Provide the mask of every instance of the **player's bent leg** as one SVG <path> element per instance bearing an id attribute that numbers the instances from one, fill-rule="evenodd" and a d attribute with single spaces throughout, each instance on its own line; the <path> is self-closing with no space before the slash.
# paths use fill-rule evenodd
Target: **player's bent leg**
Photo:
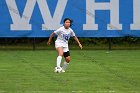
<path id="1" fill-rule="evenodd" d="M 70 56 L 66 57 L 65 56 L 65 61 L 62 68 L 62 72 L 66 72 L 65 71 L 67 68 L 70 62 Z"/>
<path id="2" fill-rule="evenodd" d="M 68 51 L 66 52 L 64 52 L 63 56 L 65 57 L 65 61 L 62 68 L 62 72 L 65 72 L 66 68 L 67 70 L 68 65 L 70 62 L 70 52 Z"/>
<path id="3" fill-rule="evenodd" d="M 65 61 L 68 63 L 70 63 L 70 56 L 66 57 L 65 56 Z"/>

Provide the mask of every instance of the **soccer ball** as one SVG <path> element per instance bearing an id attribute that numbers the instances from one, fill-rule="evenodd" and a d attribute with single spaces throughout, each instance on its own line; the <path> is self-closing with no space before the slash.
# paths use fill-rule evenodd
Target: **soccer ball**
<path id="1" fill-rule="evenodd" d="M 57 73 L 61 73 L 62 69 L 61 67 L 55 67 L 55 68 L 54 72 Z"/>

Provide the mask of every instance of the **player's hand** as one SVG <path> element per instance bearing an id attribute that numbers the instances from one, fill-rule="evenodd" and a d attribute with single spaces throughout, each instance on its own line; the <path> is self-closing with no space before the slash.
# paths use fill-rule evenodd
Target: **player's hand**
<path id="1" fill-rule="evenodd" d="M 50 41 L 49 42 L 48 40 L 47 45 L 50 45 Z"/>
<path id="2" fill-rule="evenodd" d="M 83 46 L 80 44 L 79 45 L 79 46 L 82 50 Z"/>

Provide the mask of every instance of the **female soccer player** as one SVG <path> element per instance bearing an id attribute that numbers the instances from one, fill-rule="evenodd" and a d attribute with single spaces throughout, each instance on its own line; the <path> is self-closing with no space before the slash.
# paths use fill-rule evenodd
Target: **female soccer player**
<path id="1" fill-rule="evenodd" d="M 70 37 L 73 36 L 73 37 L 77 43 L 78 43 L 80 48 L 82 49 L 83 48 L 81 44 L 75 34 L 71 28 L 70 28 L 73 21 L 71 19 L 67 18 L 65 18 L 64 21 L 64 26 L 61 27 L 55 31 L 51 34 L 49 39 L 47 43 L 49 46 L 52 39 L 52 38 L 56 33 L 57 37 L 57 40 L 55 42 L 55 47 L 58 53 L 57 61 L 57 65 L 56 69 L 61 70 L 61 72 L 65 72 L 66 69 L 70 61 L 70 54 L 68 46 L 68 42 Z M 64 56 L 65 60 L 65 61 L 62 68 L 61 68 L 60 64 L 61 65 L 62 56 Z"/>

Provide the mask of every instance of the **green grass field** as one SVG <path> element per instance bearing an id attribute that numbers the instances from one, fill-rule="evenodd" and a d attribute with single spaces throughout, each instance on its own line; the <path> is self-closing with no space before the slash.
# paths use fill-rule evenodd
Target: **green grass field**
<path id="1" fill-rule="evenodd" d="M 3 51 L 0 51 L 0 93 L 140 93 L 140 50 L 116 50 L 108 52 L 109 51 L 103 50 L 71 50 L 71 62 L 66 72 L 67 73 L 54 73 L 54 69 L 56 62 L 56 58 L 57 54 L 55 50 L 42 50 L 38 51 L 24 50 L 15 50 L 13 51 L 7 50 Z"/>

